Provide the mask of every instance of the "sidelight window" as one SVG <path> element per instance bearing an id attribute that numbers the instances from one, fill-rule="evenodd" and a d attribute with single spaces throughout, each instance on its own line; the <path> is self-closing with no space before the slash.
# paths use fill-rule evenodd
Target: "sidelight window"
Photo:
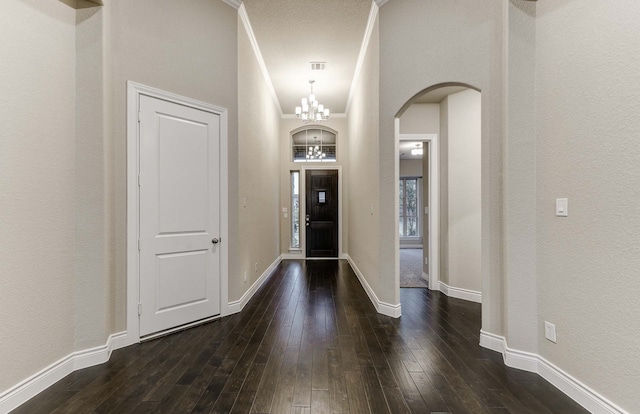
<path id="1" fill-rule="evenodd" d="M 291 174 L 291 249 L 300 249 L 300 202 L 299 198 L 300 192 L 299 180 L 300 172 L 298 171 L 292 171 Z"/>
<path id="2" fill-rule="evenodd" d="M 420 237 L 419 208 L 419 178 L 401 178 L 399 184 L 399 233 L 400 237 L 412 238 L 413 237 Z"/>

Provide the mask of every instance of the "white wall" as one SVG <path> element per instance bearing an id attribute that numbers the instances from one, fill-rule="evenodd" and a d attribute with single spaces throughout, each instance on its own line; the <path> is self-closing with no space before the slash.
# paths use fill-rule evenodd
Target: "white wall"
<path id="1" fill-rule="evenodd" d="M 239 177 L 238 182 L 238 196 L 240 201 L 238 230 L 235 236 L 239 247 L 232 258 L 236 263 L 234 271 L 230 272 L 229 301 L 238 300 L 247 290 L 280 255 L 280 251 L 277 241 L 280 237 L 279 226 L 280 170 L 280 111 L 269 90 L 244 26 L 239 19 L 238 24 L 238 152 Z M 247 282 L 242 282 L 247 271 Z"/>
<path id="2" fill-rule="evenodd" d="M 544 320 L 557 324 L 558 343 L 553 344 L 540 335 L 540 354 L 630 412 L 638 412 L 640 381 L 640 301 L 640 278 L 637 273 L 640 266 L 640 167 L 640 83 L 638 79 L 640 64 L 640 3 L 629 0 L 610 2 L 596 1 L 541 0 L 537 4 L 536 46 L 537 180 L 537 233 L 539 305 L 538 331 L 543 332 Z M 569 198 L 569 217 L 555 218 L 555 198 Z"/>
<path id="3" fill-rule="evenodd" d="M 447 100 L 448 110 L 448 153 L 446 167 L 448 171 L 448 198 L 447 202 L 448 212 L 447 226 L 440 230 L 448 233 L 448 244 L 442 247 L 448 251 L 448 268 L 441 268 L 449 286 L 481 292 L 481 165 L 480 161 L 481 147 L 481 96 L 479 92 L 470 89 L 449 95 Z"/>
<path id="4" fill-rule="evenodd" d="M 3 22 L 0 26 L 0 108 L 0 235 L 0 310 L 0 393 L 6 389 L 72 352 L 74 347 L 75 205 L 75 90 L 76 86 L 75 57 L 76 52 L 75 11 L 56 1 L 3 0 L 0 4 L 0 13 Z"/>

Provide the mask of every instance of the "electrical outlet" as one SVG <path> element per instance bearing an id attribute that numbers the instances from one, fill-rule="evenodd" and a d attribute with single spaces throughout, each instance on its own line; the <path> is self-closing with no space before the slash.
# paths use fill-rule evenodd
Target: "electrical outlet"
<path id="1" fill-rule="evenodd" d="M 255 262 L 254 267 L 254 272 L 256 272 L 257 274 L 258 270 L 258 264 L 259 263 Z"/>
<path id="2" fill-rule="evenodd" d="M 557 341 L 556 333 L 556 329 L 555 325 L 549 322 L 545 321 L 545 338 L 554 343 L 558 342 Z"/>
<path id="3" fill-rule="evenodd" d="M 247 281 L 247 271 L 245 271 L 244 274 L 244 283 L 248 282 Z"/>
<path id="4" fill-rule="evenodd" d="M 425 257 L 424 260 L 424 264 L 427 265 L 428 265 L 428 257 Z"/>

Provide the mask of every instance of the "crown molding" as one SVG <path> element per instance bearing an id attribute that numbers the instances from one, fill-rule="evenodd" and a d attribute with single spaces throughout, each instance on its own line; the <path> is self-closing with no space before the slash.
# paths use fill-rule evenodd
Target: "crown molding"
<path id="1" fill-rule="evenodd" d="M 242 1 L 240 0 L 223 0 L 225 3 L 235 8 L 235 9 L 239 9 L 242 3 Z"/>
<path id="2" fill-rule="evenodd" d="M 241 3 L 238 9 L 238 13 L 246 32 L 253 50 L 269 91 L 280 115 L 284 114 L 283 112 L 274 87 L 261 52 L 247 13 L 244 4 Z"/>
<path id="3" fill-rule="evenodd" d="M 388 0 L 375 0 L 372 4 L 363 40 L 357 61 L 348 97 L 347 103 L 345 109 L 345 113 L 349 112 L 352 101 L 363 66 L 365 57 L 378 13 L 379 6 L 377 3 L 381 2 L 383 3 Z"/>

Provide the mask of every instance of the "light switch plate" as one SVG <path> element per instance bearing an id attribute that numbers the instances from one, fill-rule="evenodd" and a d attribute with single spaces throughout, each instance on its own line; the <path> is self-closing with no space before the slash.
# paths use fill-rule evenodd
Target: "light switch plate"
<path id="1" fill-rule="evenodd" d="M 545 338 L 554 343 L 558 342 L 557 341 L 556 333 L 556 329 L 555 325 L 549 322 L 545 321 Z"/>
<path id="2" fill-rule="evenodd" d="M 556 216 L 559 217 L 568 217 L 568 199 L 566 198 L 557 198 L 556 201 Z"/>

